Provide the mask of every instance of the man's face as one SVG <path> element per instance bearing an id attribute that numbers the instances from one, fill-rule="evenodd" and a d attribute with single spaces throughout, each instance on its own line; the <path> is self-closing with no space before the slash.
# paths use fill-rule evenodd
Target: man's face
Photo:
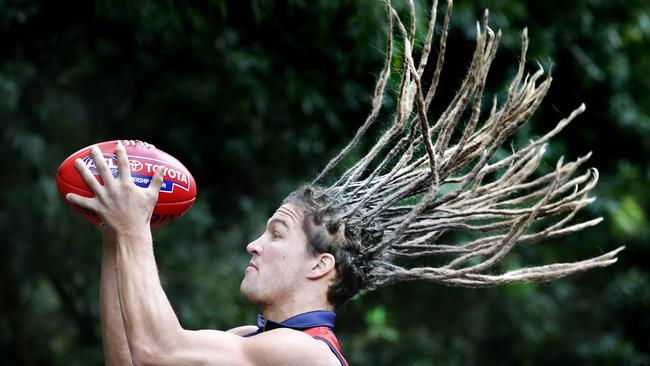
<path id="1" fill-rule="evenodd" d="M 265 232 L 257 239 L 249 244 L 246 249 L 252 256 L 251 260 L 245 271 L 245 275 L 240 287 L 242 294 L 250 301 L 255 304 L 266 305 L 281 301 L 289 301 L 300 292 L 300 284 L 306 279 L 306 275 L 312 267 L 313 258 L 307 252 L 307 239 L 302 228 L 303 216 L 302 211 L 292 204 L 285 204 L 280 207 L 268 221 Z"/>

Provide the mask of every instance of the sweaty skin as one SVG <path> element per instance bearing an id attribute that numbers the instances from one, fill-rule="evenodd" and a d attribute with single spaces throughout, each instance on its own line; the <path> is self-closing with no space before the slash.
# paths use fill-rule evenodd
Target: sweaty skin
<path id="1" fill-rule="evenodd" d="M 105 185 L 100 184 L 81 160 L 76 161 L 76 167 L 95 195 L 92 199 L 69 193 L 66 198 L 73 203 L 94 211 L 101 216 L 106 227 L 102 229 L 106 245 L 102 274 L 102 312 L 104 342 L 108 361 L 115 364 L 130 364 L 125 352 L 126 346 L 134 365 L 286 365 L 301 365 L 332 366 L 341 364 L 326 344 L 298 331 L 281 328 L 248 338 L 240 336 L 251 331 L 252 327 L 238 327 L 229 332 L 214 330 L 186 330 L 180 324 L 161 286 L 156 265 L 149 222 L 162 182 L 162 170 L 157 170 L 148 188 L 141 188 L 132 183 L 124 147 L 118 143 L 115 150 L 120 173 L 117 179 L 113 177 L 97 147 L 91 148 L 91 155 Z M 305 242 L 299 242 L 301 233 L 299 211 L 290 205 L 281 207 L 271 219 L 263 235 L 246 248 L 253 257 L 242 282 L 242 293 L 253 302 L 261 305 L 266 319 L 280 321 L 304 311 L 332 308 L 326 301 L 327 288 L 335 276 L 334 261 L 330 254 L 311 256 L 306 254 Z M 120 317 L 124 328 L 115 323 Z M 116 251 L 111 252 L 113 240 Z"/>

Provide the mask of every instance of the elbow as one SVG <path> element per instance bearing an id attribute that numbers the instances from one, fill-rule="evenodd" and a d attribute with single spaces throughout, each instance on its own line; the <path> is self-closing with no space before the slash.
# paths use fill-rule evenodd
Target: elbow
<path id="1" fill-rule="evenodd" d="M 157 356 L 159 353 L 156 348 L 146 345 L 141 342 L 136 343 L 131 346 L 131 353 L 133 364 L 135 366 L 149 366 L 160 365 L 160 361 L 159 361 Z"/>
<path id="2" fill-rule="evenodd" d="M 170 353 L 169 349 L 160 343 L 154 342 L 133 341 L 131 347 L 131 354 L 134 366 L 161 366 L 169 364 L 166 360 L 167 359 L 166 355 Z"/>
<path id="3" fill-rule="evenodd" d="M 134 366 L 175 366 L 183 363 L 177 357 L 183 334 L 183 329 L 175 329 L 161 333 L 155 336 L 141 334 L 140 337 L 132 337 L 130 344 L 131 355 Z"/>

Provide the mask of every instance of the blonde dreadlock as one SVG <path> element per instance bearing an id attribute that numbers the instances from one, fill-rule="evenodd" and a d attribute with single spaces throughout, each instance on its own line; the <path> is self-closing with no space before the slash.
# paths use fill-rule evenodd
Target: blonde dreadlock
<path id="1" fill-rule="evenodd" d="M 518 70 L 508 89 L 506 100 L 500 106 L 494 97 L 489 115 L 480 123 L 482 98 L 486 79 L 501 37 L 501 32 L 494 33 L 488 26 L 487 10 L 482 25 L 477 23 L 477 45 L 466 76 L 453 100 L 434 122 L 428 108 L 435 95 L 443 65 L 452 6 L 449 0 L 443 23 L 436 65 L 426 95 L 421 84 L 432 44 L 437 15 L 437 0 L 433 3 L 427 32 L 417 66 L 413 57 L 416 27 L 415 6 L 409 0 L 411 22 L 408 30 L 390 3 L 386 1 L 389 26 L 386 61 L 376 86 L 369 116 L 350 142 L 311 183 L 291 194 L 285 201 L 301 205 L 306 212 L 304 227 L 314 252 L 329 252 L 335 254 L 339 280 L 330 290 L 330 301 L 339 306 L 359 291 L 405 280 L 427 280 L 447 285 L 477 287 L 516 282 L 540 282 L 615 263 L 616 255 L 623 247 L 594 258 L 572 263 L 553 264 L 509 271 L 501 274 L 486 274 L 519 243 L 558 237 L 598 224 L 603 219 L 599 218 L 580 223 L 570 223 L 579 210 L 593 201 L 588 195 L 598 181 L 598 171 L 593 168 L 574 178 L 574 174 L 590 155 L 565 164 L 560 158 L 553 172 L 533 178 L 549 141 L 586 108 L 582 104 L 558 124 L 554 129 L 500 160 L 490 162 L 498 147 L 531 117 L 548 91 L 552 79 L 541 67 L 532 75 L 525 73 L 525 60 L 528 42 L 526 28 L 522 34 L 522 49 Z M 406 66 L 401 70 L 396 109 L 391 126 L 359 161 L 350 167 L 330 186 L 320 186 L 322 180 L 351 152 L 378 117 L 391 73 L 395 27 L 403 39 L 403 58 Z M 442 255 L 453 258 L 448 262 L 434 267 L 406 267 L 395 263 L 395 259 Z M 444 243 L 439 240 L 450 230 L 483 234 L 479 238 L 463 243 Z M 460 133 L 455 131 L 463 116 L 469 114 Z"/>

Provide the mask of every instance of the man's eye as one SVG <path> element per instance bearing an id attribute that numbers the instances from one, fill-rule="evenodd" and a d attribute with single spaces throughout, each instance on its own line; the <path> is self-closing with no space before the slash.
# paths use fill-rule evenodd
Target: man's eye
<path id="1" fill-rule="evenodd" d="M 274 239 L 281 238 L 281 236 L 279 232 L 275 231 L 274 231 L 272 236 L 273 236 Z"/>

